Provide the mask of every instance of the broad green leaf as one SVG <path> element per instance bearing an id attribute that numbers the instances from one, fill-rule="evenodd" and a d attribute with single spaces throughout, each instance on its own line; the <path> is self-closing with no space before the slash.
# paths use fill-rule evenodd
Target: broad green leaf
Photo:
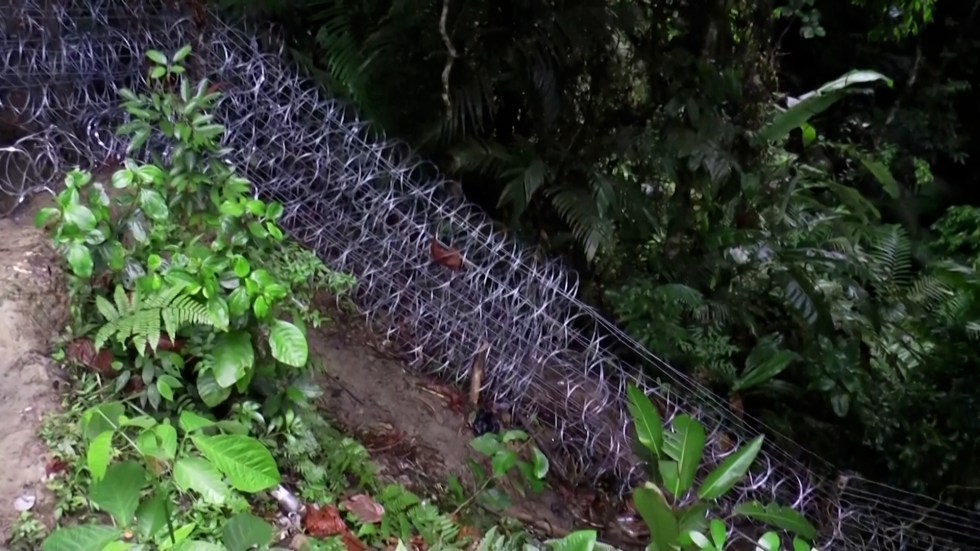
<path id="1" fill-rule="evenodd" d="M 139 195 L 139 202 L 141 208 L 148 218 L 158 221 L 165 220 L 169 217 L 169 211 L 166 202 L 160 193 L 152 189 L 145 188 L 140 190 Z"/>
<path id="2" fill-rule="evenodd" d="M 761 536 L 757 542 L 757 551 L 780 551 L 781 543 L 779 535 L 775 532 L 767 532 Z"/>
<path id="3" fill-rule="evenodd" d="M 164 66 L 168 65 L 168 61 L 166 56 L 160 51 L 151 49 L 146 52 L 146 57 L 154 63 L 158 65 L 162 65 Z"/>
<path id="4" fill-rule="evenodd" d="M 40 209 L 35 217 L 35 227 L 40 229 L 45 227 L 53 220 L 60 216 L 60 211 L 54 207 L 47 207 Z"/>
<path id="5" fill-rule="evenodd" d="M 94 265 L 91 251 L 87 245 L 80 241 L 74 241 L 68 245 L 66 256 L 69 265 L 76 276 L 80 278 L 86 279 L 92 276 Z"/>
<path id="6" fill-rule="evenodd" d="M 491 460 L 492 473 L 495 477 L 502 478 L 515 466 L 518 460 L 517 454 L 513 450 L 503 449 L 495 453 Z"/>
<path id="7" fill-rule="evenodd" d="M 120 426 L 120 419 L 125 415 L 125 407 L 121 402 L 115 401 L 95 406 L 87 410 L 83 415 L 84 432 L 87 439 L 92 440 L 99 436 L 104 432 L 110 430 L 114 430 Z"/>
<path id="8" fill-rule="evenodd" d="M 211 436 L 193 435 L 192 439 L 195 445 L 207 459 L 211 461 L 229 480 L 234 488 L 243 492 L 253 493 L 265 490 L 279 484 L 281 477 L 272 454 L 258 439 L 240 435 L 223 435 Z"/>
<path id="9" fill-rule="evenodd" d="M 736 393 L 747 390 L 770 381 L 782 372 L 800 356 L 789 350 L 779 348 L 778 341 L 768 337 L 763 339 L 755 346 L 746 359 L 745 364 L 746 370 L 733 386 L 731 392 Z"/>
<path id="10" fill-rule="evenodd" d="M 173 550 L 178 551 L 184 543 L 192 543 L 187 540 L 197 527 L 196 522 L 190 522 L 174 529 L 172 536 L 168 533 L 159 543 L 159 547 L 161 551 Z"/>
<path id="11" fill-rule="evenodd" d="M 498 436 L 492 433 L 487 433 L 470 440 L 470 447 L 482 455 L 489 457 L 493 456 L 503 448 Z"/>
<path id="12" fill-rule="evenodd" d="M 188 433 L 214 425 L 214 421 L 207 419 L 192 411 L 184 409 L 181 413 L 179 419 L 179 425 L 184 432 Z"/>
<path id="13" fill-rule="evenodd" d="M 116 430 L 106 430 L 90 442 L 86 455 L 87 466 L 91 474 L 93 481 L 97 482 L 103 479 L 105 475 L 111 459 L 112 453 L 112 439 Z"/>
<path id="14" fill-rule="evenodd" d="M 184 61 L 190 54 L 192 50 L 191 45 L 185 45 L 176 52 L 172 58 L 173 63 L 180 63 Z"/>
<path id="15" fill-rule="evenodd" d="M 139 551 L 143 551 L 143 546 L 137 547 L 137 544 L 129 542 L 121 541 L 114 541 L 105 546 L 101 551 L 129 551 L 135 549 Z"/>
<path id="16" fill-rule="evenodd" d="M 711 473 L 705 479 L 699 492 L 699 497 L 706 500 L 717 499 L 726 493 L 740 480 L 745 476 L 761 449 L 764 437 L 761 435 L 728 457 Z"/>
<path id="17" fill-rule="evenodd" d="M 648 482 L 635 490 L 633 498 L 636 509 L 645 522 L 651 533 L 651 546 L 654 551 L 670 551 L 677 541 L 679 534 L 678 523 L 662 491 L 656 486 Z"/>
<path id="18" fill-rule="evenodd" d="M 41 547 L 42 551 L 101 551 L 110 543 L 122 537 L 122 531 L 112 527 L 99 525 L 87 524 L 78 526 L 57 529 L 44 540 Z"/>
<path id="19" fill-rule="evenodd" d="M 136 512 L 136 525 L 139 533 L 143 538 L 147 539 L 151 538 L 166 527 L 169 507 L 168 502 L 168 497 L 163 491 L 158 491 L 141 503 Z"/>
<path id="20" fill-rule="evenodd" d="M 703 534 L 697 531 L 689 531 L 688 536 L 691 540 L 693 544 L 697 546 L 700 549 L 714 549 L 714 547 L 709 539 Z"/>
<path id="21" fill-rule="evenodd" d="M 222 296 L 216 295 L 209 298 L 207 305 L 209 314 L 212 321 L 218 330 L 228 330 L 230 323 L 230 314 L 229 305 Z"/>
<path id="22" fill-rule="evenodd" d="M 220 386 L 211 372 L 207 372 L 198 376 L 197 385 L 198 393 L 205 405 L 212 408 L 217 406 L 227 400 L 231 394 L 231 388 L 227 388 Z"/>
<path id="23" fill-rule="evenodd" d="M 505 443 L 513 442 L 517 441 L 522 442 L 529 440 L 530 437 L 527 432 L 517 429 L 511 429 L 503 433 L 500 437 L 501 441 Z"/>
<path id="24" fill-rule="evenodd" d="M 262 519 L 249 513 L 241 513 L 228 520 L 222 531 L 222 542 L 228 551 L 248 551 L 254 547 L 260 549 L 268 545 L 274 537 L 274 528 Z"/>
<path id="25" fill-rule="evenodd" d="M 553 551 L 591 551 L 596 548 L 597 538 L 597 530 L 578 530 L 567 535 L 560 539 L 554 539 L 548 540 L 544 543 Z"/>
<path id="26" fill-rule="evenodd" d="M 807 542 L 799 538 L 794 538 L 793 543 L 793 551 L 817 551 Z"/>
<path id="27" fill-rule="evenodd" d="M 271 325 L 269 339 L 272 355 L 276 360 L 292 367 L 304 367 L 308 360 L 308 343 L 301 330 L 293 324 L 282 320 L 274 320 Z"/>
<path id="28" fill-rule="evenodd" d="M 848 93 L 847 88 L 853 85 L 878 81 L 884 81 L 891 87 L 891 80 L 879 73 L 859 70 L 850 72 L 835 80 L 825 84 L 819 89 L 801 96 L 799 102 L 778 114 L 770 123 L 759 132 L 758 138 L 765 141 L 777 140 L 783 138 L 793 130 L 800 127 L 814 116 L 824 111 L 841 99 Z"/>
<path id="29" fill-rule="evenodd" d="M 701 503 L 697 503 L 683 510 L 677 515 L 679 532 L 679 542 L 682 546 L 693 544 L 689 537 L 689 533 L 693 531 L 699 532 L 703 532 L 708 526 L 707 516 L 708 508 L 707 504 Z"/>
<path id="30" fill-rule="evenodd" d="M 632 417 L 639 442 L 658 458 L 662 457 L 663 449 L 663 422 L 658 412 L 649 398 L 637 387 L 630 385 L 628 389 L 628 408 Z"/>
<path id="31" fill-rule="evenodd" d="M 230 495 L 230 491 L 223 479 L 221 472 L 211 463 L 203 458 L 195 457 L 185 457 L 180 459 L 174 464 L 173 475 L 175 481 L 182 491 L 192 490 L 200 494 L 205 501 L 214 504 L 223 504 Z"/>
<path id="32" fill-rule="evenodd" d="M 158 440 L 160 449 L 165 457 L 161 458 L 171 462 L 176 456 L 178 441 L 178 435 L 175 427 L 168 422 L 164 422 L 155 426 L 153 430 L 155 435 Z"/>
<path id="33" fill-rule="evenodd" d="M 674 489 L 680 486 L 679 481 L 679 465 L 677 461 L 667 460 L 662 460 L 657 462 L 658 470 L 661 476 L 661 480 L 663 484 L 675 497 L 679 497 Z"/>
<path id="34" fill-rule="evenodd" d="M 803 515 L 794 509 L 773 503 L 764 505 L 757 501 L 738 503 L 732 513 L 759 521 L 773 527 L 782 529 L 812 541 L 817 535 L 817 530 Z"/>
<path id="35" fill-rule="evenodd" d="M 892 199 L 899 199 L 900 195 L 899 184 L 886 165 L 878 161 L 863 155 L 858 156 L 862 164 L 874 177 Z"/>
<path id="36" fill-rule="evenodd" d="M 667 487 L 675 497 L 680 497 L 693 486 L 697 472 L 702 460 L 706 437 L 703 425 L 689 415 L 680 415 L 675 418 L 671 425 L 671 431 L 665 436 L 664 447 L 664 452 L 677 462 L 677 475 L 674 479 L 673 486 Z"/>
<path id="37" fill-rule="evenodd" d="M 240 379 L 245 376 L 247 370 L 251 369 L 254 364 L 254 353 L 250 334 L 244 330 L 219 334 L 215 339 L 213 351 L 214 360 L 213 371 L 216 382 L 223 388 L 228 388 L 232 386 Z"/>
<path id="38" fill-rule="evenodd" d="M 94 504 L 111 515 L 118 525 L 125 527 L 131 523 L 139 504 L 140 494 L 147 480 L 147 471 L 143 466 L 133 460 L 111 465 L 102 479 L 91 486 L 89 492 L 89 497 Z"/>
<path id="39" fill-rule="evenodd" d="M 87 207 L 78 203 L 71 203 L 64 208 L 63 217 L 65 223 L 75 226 L 82 233 L 87 233 L 95 229 L 97 224 L 97 220 L 93 212 Z"/>
<path id="40" fill-rule="evenodd" d="M 724 522 L 718 519 L 712 519 L 710 523 L 710 532 L 715 546 L 719 549 L 723 549 L 727 540 L 728 530 Z"/>

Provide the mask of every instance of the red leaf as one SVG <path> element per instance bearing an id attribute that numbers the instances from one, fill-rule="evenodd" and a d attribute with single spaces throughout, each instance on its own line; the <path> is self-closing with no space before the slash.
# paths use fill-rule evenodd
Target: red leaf
<path id="1" fill-rule="evenodd" d="M 446 247 L 440 244 L 436 238 L 432 238 L 430 246 L 430 254 L 433 261 L 454 271 L 459 271 L 463 266 L 464 261 L 462 255 L 458 250 Z"/>
<path id="2" fill-rule="evenodd" d="M 87 339 L 78 339 L 68 344 L 66 352 L 67 358 L 71 361 L 83 366 L 105 377 L 114 377 L 118 374 L 112 367 L 114 356 L 111 350 L 107 349 L 96 351 L 93 342 Z"/>
<path id="3" fill-rule="evenodd" d="M 304 519 L 304 527 L 308 535 L 318 538 L 324 538 L 346 533 L 348 529 L 346 524 L 335 507 L 327 506 L 322 509 L 315 505 L 310 505 Z"/>

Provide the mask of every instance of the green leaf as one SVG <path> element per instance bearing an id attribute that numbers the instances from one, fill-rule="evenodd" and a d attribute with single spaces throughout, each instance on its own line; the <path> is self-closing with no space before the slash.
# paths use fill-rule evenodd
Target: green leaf
<path id="1" fill-rule="evenodd" d="M 518 458 L 516 452 L 506 449 L 501 449 L 491 458 L 491 466 L 493 475 L 498 478 L 502 478 L 516 465 Z"/>
<path id="2" fill-rule="evenodd" d="M 106 473 L 112 454 L 112 439 L 115 433 L 115 430 L 106 430 L 90 442 L 86 455 L 87 466 L 91 474 L 93 481 L 97 482 L 103 479 Z"/>
<path id="3" fill-rule="evenodd" d="M 150 219 L 158 221 L 169 219 L 169 210 L 165 201 L 161 194 L 154 189 L 142 188 L 139 193 L 139 200 L 140 206 L 143 211 Z"/>
<path id="4" fill-rule="evenodd" d="M 163 491 L 158 491 L 140 505 L 136 512 L 136 524 L 139 532 L 143 537 L 147 539 L 151 538 L 167 525 L 168 507 L 168 496 Z"/>
<path id="5" fill-rule="evenodd" d="M 757 543 L 757 549 L 760 551 L 780 551 L 781 545 L 781 541 L 779 535 L 775 532 L 767 532 L 760 537 Z"/>
<path id="6" fill-rule="evenodd" d="M 57 208 L 51 207 L 47 207 L 40 209 L 35 217 L 35 227 L 39 229 L 43 228 L 49 224 L 53 220 L 60 216 L 60 212 Z"/>
<path id="7" fill-rule="evenodd" d="M 174 399 L 174 393 L 173 389 L 167 381 L 161 377 L 162 378 L 157 379 L 155 385 L 156 383 L 157 390 L 161 397 L 168 401 L 172 402 Z"/>
<path id="8" fill-rule="evenodd" d="M 83 525 L 57 529 L 44 540 L 41 547 L 42 551 L 101 551 L 110 543 L 122 537 L 122 531 L 111 527 L 99 525 L 88 524 Z"/>
<path id="9" fill-rule="evenodd" d="M 87 207 L 78 203 L 71 203 L 64 208 L 63 216 L 65 223 L 75 226 L 82 233 L 87 233 L 95 229 L 97 224 L 97 220 L 93 212 Z"/>
<path id="10" fill-rule="evenodd" d="M 147 472 L 143 466 L 133 460 L 111 465 L 108 469 L 103 479 L 93 484 L 88 492 L 92 502 L 112 516 L 118 525 L 125 527 L 131 523 L 138 507 L 141 492 L 147 480 Z"/>
<path id="11" fill-rule="evenodd" d="M 233 270 L 236 276 L 240 278 L 244 278 L 248 276 L 251 270 L 250 264 L 247 259 L 240 255 L 235 261 Z"/>
<path id="12" fill-rule="evenodd" d="M 635 490 L 633 498 L 636 509 L 645 522 L 651 533 L 651 545 L 654 551 L 669 551 L 678 539 L 679 529 L 677 521 L 662 491 L 656 486 L 648 482 Z"/>
<path id="13" fill-rule="evenodd" d="M 667 487 L 675 497 L 680 497 L 692 487 L 699 467 L 701 463 L 706 440 L 706 435 L 703 425 L 688 415 L 680 415 L 673 420 L 671 430 L 665 439 L 664 446 L 665 453 L 677 462 L 678 468 L 673 487 Z"/>
<path id="14" fill-rule="evenodd" d="M 246 372 L 254 366 L 254 352 L 251 340 L 251 335 L 245 331 L 234 331 L 236 332 L 221 333 L 215 338 L 213 355 L 214 359 L 213 371 L 216 382 L 223 388 L 228 388 L 234 385 L 237 381 L 245 376 Z"/>
<path id="15" fill-rule="evenodd" d="M 859 158 L 863 166 L 867 169 L 883 188 L 892 199 L 900 199 L 900 194 L 899 185 L 889 169 L 883 163 L 863 155 L 862 154 Z"/>
<path id="16" fill-rule="evenodd" d="M 282 320 L 274 320 L 271 325 L 269 340 L 272 355 L 276 360 L 292 367 L 304 367 L 308 360 L 308 343 L 301 330 L 293 324 Z"/>
<path id="17" fill-rule="evenodd" d="M 186 409 L 181 412 L 178 423 L 182 430 L 186 433 L 194 432 L 203 428 L 209 427 L 214 425 L 214 421 L 207 419 L 192 411 Z"/>
<path id="18" fill-rule="evenodd" d="M 151 49 L 146 52 L 146 57 L 156 64 L 165 66 L 169 64 L 166 56 L 161 52 L 157 50 Z"/>
<path id="19" fill-rule="evenodd" d="M 153 430 L 155 435 L 159 442 L 159 446 L 163 453 L 163 459 L 170 461 L 176 457 L 178 441 L 176 428 L 167 421 L 155 426 Z M 167 374 L 162 377 L 169 377 L 175 381 L 177 380 Z"/>
<path id="20" fill-rule="evenodd" d="M 649 398 L 636 386 L 631 385 L 628 389 L 628 408 L 633 419 L 638 438 L 641 444 L 658 458 L 662 457 L 663 439 L 663 423 L 658 412 Z"/>
<path id="21" fill-rule="evenodd" d="M 757 501 L 738 503 L 733 510 L 733 514 L 759 521 L 773 527 L 785 530 L 806 539 L 811 540 L 815 539 L 817 535 L 817 530 L 803 515 L 794 509 L 773 503 L 764 505 Z"/>
<path id="22" fill-rule="evenodd" d="M 539 448 L 533 446 L 532 451 L 533 465 L 535 478 L 544 479 L 548 472 L 550 467 L 549 460 Z"/>
<path id="23" fill-rule="evenodd" d="M 174 480 L 182 491 L 194 491 L 201 495 L 203 499 L 209 503 L 219 505 L 224 503 L 232 493 L 224 481 L 221 472 L 211 463 L 203 458 L 195 457 L 185 457 L 178 460 L 174 465 L 173 472 Z"/>
<path id="24" fill-rule="evenodd" d="M 274 459 L 268 449 L 258 440 L 247 436 L 237 435 L 223 435 L 211 436 L 193 435 L 192 440 L 201 453 L 226 475 L 234 488 L 240 491 L 251 493 L 262 491 L 279 484 L 281 478 Z"/>
<path id="25" fill-rule="evenodd" d="M 566 535 L 560 539 L 552 539 L 545 542 L 548 547 L 554 551 L 591 551 L 596 548 L 597 538 L 597 530 L 579 530 Z"/>
<path id="26" fill-rule="evenodd" d="M 208 407 L 213 408 L 226 401 L 230 396 L 232 391 L 230 387 L 224 387 L 220 386 L 211 371 L 198 376 L 197 387 L 198 393 L 201 399 Z"/>
<path id="27" fill-rule="evenodd" d="M 215 295 L 210 298 L 207 303 L 208 311 L 212 321 L 219 330 L 228 330 L 230 323 L 230 310 L 227 302 L 221 296 Z"/>
<path id="28" fill-rule="evenodd" d="M 805 122 L 802 126 L 802 139 L 804 147 L 808 146 L 815 142 L 817 137 L 817 132 L 815 128 L 811 125 Z"/>
<path id="29" fill-rule="evenodd" d="M 680 497 L 674 492 L 674 488 L 679 487 L 679 464 L 675 461 L 662 460 L 657 462 L 658 470 L 661 476 L 661 480 L 666 488 L 676 497 Z"/>
<path id="30" fill-rule="evenodd" d="M 482 455 L 489 457 L 493 456 L 499 451 L 503 449 L 503 447 L 497 435 L 492 433 L 487 433 L 471 440 L 470 445 L 473 449 Z"/>
<path id="31" fill-rule="evenodd" d="M 765 141 L 777 140 L 786 136 L 794 129 L 800 127 L 814 116 L 824 111 L 841 99 L 848 93 L 847 88 L 853 85 L 878 81 L 884 81 L 891 87 L 891 80 L 877 72 L 856 70 L 846 74 L 835 80 L 825 84 L 818 89 L 800 97 L 798 103 L 780 113 L 765 127 L 758 133 L 758 138 Z"/>
<path id="32" fill-rule="evenodd" d="M 677 515 L 679 532 L 679 542 L 682 546 L 691 544 L 690 532 L 703 532 L 708 526 L 707 515 L 708 509 L 708 505 L 703 503 L 697 503 L 683 510 Z"/>
<path id="33" fill-rule="evenodd" d="M 172 58 L 172 62 L 176 63 L 180 63 L 184 61 L 188 57 L 192 51 L 191 45 L 185 45 L 176 52 Z"/>
<path id="34" fill-rule="evenodd" d="M 718 519 L 712 519 L 710 523 L 710 534 L 711 532 L 713 542 L 718 549 L 723 549 L 726 542 L 727 541 L 728 531 L 725 523 Z"/>
<path id="35" fill-rule="evenodd" d="M 83 421 L 85 437 L 92 441 L 106 431 L 115 430 L 120 424 L 120 419 L 125 415 L 125 407 L 121 402 L 115 401 L 95 406 L 87 410 L 83 415 Z M 124 294 L 121 287 L 117 287 L 118 291 Z"/>
<path id="36" fill-rule="evenodd" d="M 74 274 L 81 278 L 86 279 L 92 276 L 94 265 L 90 249 L 83 242 L 75 241 L 68 246 L 67 255 L 67 260 Z"/>
<path id="37" fill-rule="evenodd" d="M 768 382 L 781 373 L 799 357 L 795 352 L 778 348 L 778 342 L 774 339 L 768 337 L 760 340 L 750 353 L 745 362 L 745 371 L 732 387 L 732 393 L 742 392 Z"/>
<path id="38" fill-rule="evenodd" d="M 241 513 L 228 520 L 222 531 L 222 542 L 229 551 L 248 551 L 253 548 L 263 548 L 269 544 L 274 536 L 274 528 L 258 516 L 247 513 Z"/>
<path id="39" fill-rule="evenodd" d="M 699 492 L 699 498 L 708 500 L 719 498 L 727 492 L 740 480 L 745 476 L 761 449 L 764 437 L 761 435 L 728 457 L 711 473 L 705 479 Z"/>

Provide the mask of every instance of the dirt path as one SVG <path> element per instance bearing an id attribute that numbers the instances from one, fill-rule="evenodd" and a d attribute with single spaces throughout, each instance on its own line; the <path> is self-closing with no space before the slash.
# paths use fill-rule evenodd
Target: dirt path
<path id="1" fill-rule="evenodd" d="M 29 506 L 35 511 L 44 511 L 51 503 L 44 484 L 46 449 L 37 434 L 43 414 L 58 407 L 58 395 L 52 379 L 48 374 L 50 343 L 62 329 L 67 318 L 66 296 L 56 269 L 57 263 L 44 234 L 8 220 L 0 220 L 0 466 L 0 550 L 9 536 L 11 527 L 20 514 L 19 510 Z"/>

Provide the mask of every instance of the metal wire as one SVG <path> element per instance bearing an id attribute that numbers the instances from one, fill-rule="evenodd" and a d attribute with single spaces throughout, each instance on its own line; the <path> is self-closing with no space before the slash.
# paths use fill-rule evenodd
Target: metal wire
<path id="1" fill-rule="evenodd" d="M 346 105 L 331 99 L 285 61 L 281 45 L 266 32 L 248 32 L 209 16 L 206 26 L 158 2 L 94 0 L 7 0 L 0 21 L 0 188 L 15 208 L 34 193 L 56 190 L 68 169 L 78 166 L 92 171 L 118 160 L 125 148 L 113 132 L 127 117 L 119 108 L 119 88 L 146 89 L 144 53 L 151 48 L 171 52 L 186 44 L 195 45 L 195 69 L 224 92 L 215 114 L 228 130 L 223 143 L 231 152 L 227 160 L 267 198 L 282 202 L 286 210 L 282 223 L 292 237 L 316 251 L 331 268 L 357 276 L 356 301 L 365 315 L 401 348 L 411 369 L 466 385 L 481 343 L 490 343 L 482 392 L 528 423 L 555 470 L 572 483 L 592 485 L 609 479 L 625 495 L 649 468 L 634 453 L 626 405 L 626 386 L 635 383 L 654 399 L 669 421 L 681 413 L 694 416 L 709 428 L 706 461 L 711 469 L 764 428 L 757 420 L 736 416 L 708 390 L 656 357 L 576 297 L 578 283 L 572 271 L 511 239 L 478 209 L 460 198 L 432 166 L 417 159 L 403 143 L 370 138 L 367 126 Z M 828 466 L 800 446 L 789 451 L 767 444 L 752 475 L 718 505 L 719 515 L 730 517 L 734 503 L 755 500 L 790 505 L 821 524 L 824 549 L 980 549 L 980 524 L 971 514 L 874 484 L 859 477 L 826 476 Z M 433 238 L 465 257 L 465 268 L 455 272 L 434 261 L 429 251 Z M 739 523 L 741 538 L 759 537 L 757 529 Z M 626 363 L 613 351 L 627 351 L 638 362 Z"/>

